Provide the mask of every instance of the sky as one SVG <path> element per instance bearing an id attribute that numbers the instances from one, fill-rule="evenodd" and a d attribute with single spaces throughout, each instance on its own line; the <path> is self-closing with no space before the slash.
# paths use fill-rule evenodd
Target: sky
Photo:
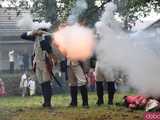
<path id="1" fill-rule="evenodd" d="M 159 19 L 160 19 L 160 14 L 156 13 L 153 11 L 152 11 L 149 16 L 146 17 L 141 19 L 143 22 L 139 21 L 136 22 L 136 25 L 133 29 L 133 31 L 141 30 L 147 27 Z"/>

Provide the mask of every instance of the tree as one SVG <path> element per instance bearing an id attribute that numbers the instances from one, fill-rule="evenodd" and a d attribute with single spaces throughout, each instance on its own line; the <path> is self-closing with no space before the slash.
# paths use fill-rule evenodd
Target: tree
<path id="1" fill-rule="evenodd" d="M 62 22 L 67 20 L 68 15 L 69 16 L 71 9 L 75 3 L 77 1 L 75 0 L 17 0 L 5 0 L 8 1 L 9 2 L 9 6 L 11 7 L 15 7 L 18 11 L 20 7 L 21 8 L 29 9 L 28 8 L 32 9 L 32 12 L 36 18 L 36 19 L 41 20 L 45 20 L 50 21 L 55 24 L 58 21 Z M 113 0 L 116 5 L 117 5 L 118 9 L 117 11 L 122 19 L 124 23 L 124 28 L 127 29 L 135 24 L 136 21 L 142 17 L 144 17 L 148 15 L 153 8 L 155 11 L 159 11 L 160 9 L 160 0 Z M 87 24 L 91 26 L 93 26 L 95 23 L 99 18 L 104 8 L 104 5 L 111 0 L 86 0 L 86 1 L 88 4 L 88 9 L 83 13 L 79 16 L 80 21 L 82 20 L 86 21 Z M 98 6 L 94 3 L 98 1 L 100 2 L 100 5 Z M 33 7 L 31 4 L 29 3 L 33 3 Z"/>
<path id="2" fill-rule="evenodd" d="M 31 7 L 31 12 L 36 20 L 40 20 L 38 21 L 44 20 L 52 22 L 54 24 L 56 20 L 57 22 L 57 7 L 56 0 L 32 0 L 33 4 L 32 9 Z"/>
<path id="3" fill-rule="evenodd" d="M 104 8 L 104 5 L 111 0 L 87 0 L 86 1 L 88 5 L 88 9 L 81 14 L 79 18 L 81 22 L 81 20 L 87 21 L 86 22 L 86 24 L 90 26 L 90 27 L 94 27 L 95 23 L 99 20 L 99 16 L 100 17 L 102 12 Z M 100 3 L 100 4 L 98 7 L 95 3 L 97 2 L 95 1 L 99 1 Z"/>
<path id="4" fill-rule="evenodd" d="M 72 8 L 74 5 L 76 1 L 77 0 L 59 0 L 60 1 L 57 1 L 58 6 L 59 4 L 58 8 L 58 11 L 57 11 L 60 22 L 65 22 L 67 19 L 70 13 Z"/>
<path id="5" fill-rule="evenodd" d="M 14 8 L 18 10 L 19 8 L 23 9 L 21 8 L 25 9 L 29 9 L 31 7 L 30 0 L 1 0 L 1 2 L 5 2 L 7 4 L 8 8 Z"/>
<path id="6" fill-rule="evenodd" d="M 76 0 L 1 0 L 8 3 L 8 7 L 7 9 L 13 8 L 17 10 L 17 12 L 18 16 L 21 12 L 21 9 L 31 9 L 31 13 L 32 13 L 36 21 L 39 21 L 44 20 L 52 22 L 52 24 L 57 24 L 58 21 L 62 22 L 66 20 L 68 15 L 69 15 L 70 11 Z"/>
<path id="7" fill-rule="evenodd" d="M 150 10 L 154 10 L 156 11 L 160 10 L 160 1 L 158 0 L 114 0 L 114 1 L 117 5 L 118 9 L 117 11 L 120 15 L 120 16 L 122 19 L 124 23 L 124 29 L 128 29 L 127 30 L 132 26 L 136 24 L 134 23 L 141 18 L 145 17 L 152 11 Z"/>

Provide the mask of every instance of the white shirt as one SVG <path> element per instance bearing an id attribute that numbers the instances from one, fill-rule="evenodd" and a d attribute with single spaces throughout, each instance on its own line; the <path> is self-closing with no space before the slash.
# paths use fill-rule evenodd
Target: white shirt
<path id="1" fill-rule="evenodd" d="M 29 80 L 28 85 L 30 89 L 34 90 L 35 88 L 35 81 L 33 80 Z"/>
<path id="2" fill-rule="evenodd" d="M 26 87 L 28 86 L 27 75 L 24 73 L 21 78 L 20 86 L 21 88 Z"/>
<path id="3" fill-rule="evenodd" d="M 10 50 L 8 56 L 9 54 L 9 60 L 10 62 L 14 62 L 14 50 L 11 51 Z"/>

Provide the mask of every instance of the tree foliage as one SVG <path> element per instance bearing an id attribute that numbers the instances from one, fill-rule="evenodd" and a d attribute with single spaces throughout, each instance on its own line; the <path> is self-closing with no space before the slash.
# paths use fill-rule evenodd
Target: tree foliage
<path id="1" fill-rule="evenodd" d="M 31 0 L 32 3 L 33 1 L 33 5 L 31 9 L 31 12 L 34 16 L 36 20 L 42 20 L 51 21 L 53 24 L 56 20 L 57 22 L 57 4 L 56 0 Z"/>
<path id="2" fill-rule="evenodd" d="M 40 20 L 44 19 L 45 20 L 53 22 L 51 23 L 55 23 L 58 21 L 62 22 L 66 20 L 69 15 L 72 8 L 76 1 L 77 0 L 17 0 L 0 0 L 3 1 L 8 1 L 9 5 L 9 7 L 14 7 L 18 10 L 20 8 L 30 8 L 35 17 Z M 117 11 L 124 22 L 124 26 L 128 29 L 129 25 L 134 25 L 137 20 L 148 15 L 149 14 L 151 10 L 159 11 L 160 9 L 160 0 L 113 0 L 118 7 L 118 9 Z M 85 20 L 88 25 L 93 26 L 100 16 L 103 10 L 105 3 L 106 3 L 112 0 L 86 0 L 86 1 L 88 4 L 88 9 L 83 13 L 79 16 L 80 21 L 81 20 Z M 99 6 L 98 6 L 94 3 L 96 2 L 99 1 Z M 29 4 L 32 3 L 34 4 Z"/>
<path id="3" fill-rule="evenodd" d="M 141 18 L 145 17 L 152 11 L 150 10 L 155 10 L 157 13 L 160 9 L 160 0 L 115 0 L 113 1 L 117 4 L 118 10 L 117 12 L 119 13 L 121 17 L 124 22 L 124 25 L 125 29 L 129 29 L 127 28 L 131 26 L 129 25 L 135 25 L 135 22 Z"/>
<path id="4" fill-rule="evenodd" d="M 5 5 L 9 7 L 7 8 L 14 8 L 18 10 L 18 8 L 29 9 L 31 7 L 30 0 L 0 0 L 0 2 L 4 2 L 7 4 Z M 2 5 L 1 4 L 1 6 L 2 6 Z"/>
<path id="5" fill-rule="evenodd" d="M 57 13 L 59 20 L 59 21 L 63 22 L 67 20 L 67 16 L 68 17 L 70 13 L 72 8 L 74 5 L 76 1 L 77 0 L 58 0 L 57 3 L 58 6 Z"/>

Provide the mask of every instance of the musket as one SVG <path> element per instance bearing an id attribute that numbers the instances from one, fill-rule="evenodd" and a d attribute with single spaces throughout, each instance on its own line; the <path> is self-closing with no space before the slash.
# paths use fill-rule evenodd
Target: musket
<path id="1" fill-rule="evenodd" d="M 58 86 L 62 88 L 62 85 L 61 84 L 53 73 L 53 71 L 51 74 L 53 78 L 57 84 Z"/>
<path id="2" fill-rule="evenodd" d="M 40 31 L 44 33 L 42 34 L 47 35 L 52 36 L 54 34 L 52 33 L 41 30 L 38 31 Z"/>

